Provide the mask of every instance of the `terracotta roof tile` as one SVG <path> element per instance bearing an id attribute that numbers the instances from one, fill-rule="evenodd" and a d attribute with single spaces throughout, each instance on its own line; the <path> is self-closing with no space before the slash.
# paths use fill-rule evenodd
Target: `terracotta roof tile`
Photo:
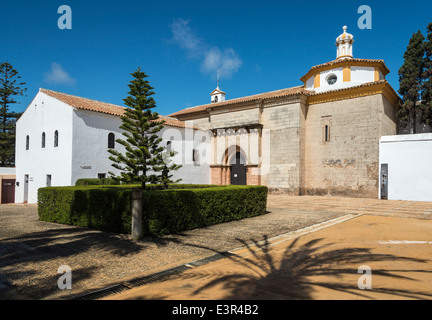
<path id="1" fill-rule="evenodd" d="M 124 111 L 124 107 L 116 105 L 98 101 L 80 97 L 67 94 L 45 89 L 40 89 L 40 92 L 44 93 L 60 101 L 61 101 L 70 106 L 78 109 L 91 111 L 103 113 L 113 115 L 119 116 L 123 115 Z"/>
<path id="2" fill-rule="evenodd" d="M 294 87 L 258 94 L 244 97 L 233 99 L 227 100 L 223 102 L 213 103 L 198 106 L 184 109 L 176 112 L 170 115 L 171 117 L 175 117 L 180 115 L 199 112 L 208 110 L 210 108 L 215 108 L 235 104 L 246 102 L 256 101 L 274 98 L 297 95 L 308 92 L 310 91 L 305 90 L 303 85 L 301 86 Z"/>
<path id="3" fill-rule="evenodd" d="M 120 117 L 124 114 L 126 107 L 116 105 L 86 98 L 71 95 L 67 94 L 46 89 L 40 89 L 40 93 L 41 92 L 50 96 L 70 106 L 78 109 L 85 110 L 118 116 Z M 165 121 L 164 125 L 183 128 L 187 126 L 188 127 L 193 127 L 188 125 L 183 121 L 169 117 L 165 116 L 159 115 L 160 119 Z"/>

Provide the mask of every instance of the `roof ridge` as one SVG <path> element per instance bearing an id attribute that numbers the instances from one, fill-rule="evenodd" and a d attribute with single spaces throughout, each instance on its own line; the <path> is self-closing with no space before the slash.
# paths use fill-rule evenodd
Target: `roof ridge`
<path id="1" fill-rule="evenodd" d="M 187 111 L 194 109 L 197 111 L 201 111 L 213 106 L 213 107 L 226 105 L 238 103 L 243 102 L 247 102 L 255 99 L 259 99 L 260 96 L 269 95 L 273 95 L 279 92 L 290 90 L 301 89 L 301 92 L 292 92 L 287 95 L 292 95 L 301 93 L 306 90 L 303 85 L 298 85 L 292 87 L 284 88 L 271 91 L 263 92 L 256 94 L 235 98 L 227 100 L 222 102 L 214 103 L 210 103 L 199 105 L 182 109 L 176 112 L 170 114 L 170 116 L 180 114 L 188 113 Z M 271 98 L 273 97 L 260 97 L 263 99 Z"/>
<path id="2" fill-rule="evenodd" d="M 40 92 L 48 91 L 51 92 L 58 94 L 67 96 L 75 98 L 83 99 L 89 101 L 106 104 L 113 106 L 122 108 L 126 108 L 126 107 L 111 103 L 93 99 L 88 98 L 70 94 L 53 90 L 50 89 L 40 88 Z"/>
<path id="3" fill-rule="evenodd" d="M 83 110 L 100 113 L 112 115 L 118 117 L 124 116 L 125 111 L 129 108 L 109 103 L 87 98 L 69 94 L 55 91 L 53 90 L 40 88 L 39 92 L 46 94 L 55 99 L 62 102 L 71 107 Z M 166 120 L 166 126 L 182 127 L 186 127 L 186 123 L 184 121 L 174 118 L 158 114 L 161 120 Z M 197 127 L 191 126 L 195 129 Z M 188 125 L 187 127 L 192 127 Z"/>

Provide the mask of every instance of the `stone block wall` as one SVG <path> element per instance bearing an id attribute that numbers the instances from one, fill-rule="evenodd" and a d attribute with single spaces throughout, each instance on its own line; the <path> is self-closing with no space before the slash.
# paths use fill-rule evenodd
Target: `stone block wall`
<path id="1" fill-rule="evenodd" d="M 393 120 L 395 109 L 385 99 L 381 94 L 374 95 L 310 105 L 306 119 L 305 162 L 305 194 L 312 195 L 324 195 L 328 194 L 341 196 L 364 197 L 376 198 L 378 187 L 379 141 L 382 134 L 396 134 L 396 126 Z M 328 141 L 325 141 L 325 126 L 328 126 Z"/>

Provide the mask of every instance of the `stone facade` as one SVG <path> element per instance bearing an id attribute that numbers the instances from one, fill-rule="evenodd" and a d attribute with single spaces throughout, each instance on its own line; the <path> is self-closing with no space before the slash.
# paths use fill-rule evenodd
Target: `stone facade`
<path id="1" fill-rule="evenodd" d="M 246 173 L 246 181 L 248 185 L 267 185 L 272 192 L 286 193 L 294 195 L 333 195 L 375 198 L 378 193 L 379 140 L 381 136 L 396 134 L 396 115 L 397 95 L 385 80 L 365 85 L 317 94 L 303 89 L 294 94 L 272 97 L 257 95 L 253 101 L 226 101 L 221 105 L 210 106 L 205 113 L 191 113 L 172 115 L 183 121 L 192 121 L 193 125 L 214 132 L 210 148 L 212 152 L 210 161 L 211 183 L 223 185 L 231 184 L 231 158 L 239 151 L 245 159 Z"/>
<path id="2" fill-rule="evenodd" d="M 384 78 L 390 72 L 383 60 L 357 59 L 352 57 L 353 36 L 347 33 L 344 26 L 344 33 L 337 39 L 338 55 L 336 60 L 312 67 L 300 80 L 304 82 L 302 86 L 273 91 L 246 97 L 212 103 L 178 111 L 170 116 L 182 121 L 191 121 L 193 125 L 202 129 L 212 131 L 210 165 L 211 183 L 224 185 L 234 183 L 238 166 L 233 166 L 232 158 L 243 158 L 247 185 L 267 185 L 272 192 L 281 192 L 296 195 L 332 195 L 376 198 L 378 194 L 379 174 L 379 139 L 385 135 L 393 135 L 397 133 L 397 121 L 396 116 L 399 100 L 398 95 Z M 350 54 L 340 55 L 339 46 L 348 45 Z"/>

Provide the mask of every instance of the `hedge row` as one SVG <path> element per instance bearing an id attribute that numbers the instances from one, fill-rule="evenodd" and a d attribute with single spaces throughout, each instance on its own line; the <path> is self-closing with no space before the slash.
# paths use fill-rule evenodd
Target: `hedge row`
<path id="1" fill-rule="evenodd" d="M 118 185 L 124 186 L 120 184 L 121 183 L 110 178 L 99 179 L 95 178 L 87 178 L 85 179 L 78 179 L 75 184 L 75 186 L 120 186 Z M 167 189 L 188 189 L 216 187 L 222 187 L 220 186 L 204 184 L 170 184 Z M 154 184 L 149 184 L 145 187 L 150 190 L 163 190 L 164 186 L 161 184 L 156 185 Z M 137 185 L 133 185 L 133 187 L 141 187 L 138 183 Z M 127 185 L 125 186 L 130 187 L 132 185 Z"/>
<path id="2" fill-rule="evenodd" d="M 143 236 L 159 236 L 230 221 L 265 214 L 268 188 L 264 186 L 214 186 L 210 188 L 156 190 L 143 192 Z M 129 186 L 104 186 L 84 187 L 51 187 L 38 189 L 38 209 L 40 220 L 65 224 L 105 231 L 130 234 L 131 230 L 131 197 L 133 188 Z"/>

